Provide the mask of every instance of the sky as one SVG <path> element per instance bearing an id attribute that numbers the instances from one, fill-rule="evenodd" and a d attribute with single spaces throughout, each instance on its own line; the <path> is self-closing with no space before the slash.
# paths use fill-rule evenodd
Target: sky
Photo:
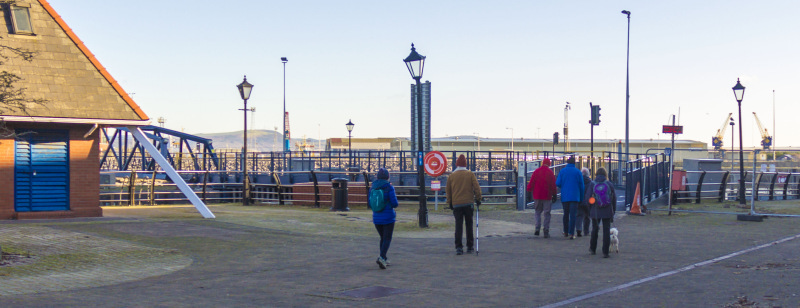
<path id="1" fill-rule="evenodd" d="M 166 1 L 48 0 L 52 6 L 151 119 L 166 118 L 166 127 L 191 133 L 213 133 L 243 130 L 242 101 L 236 88 L 245 74 L 254 87 L 247 107 L 254 107 L 249 129 L 273 129 L 281 126 L 284 95 L 293 138 L 347 138 L 346 122 L 353 120 L 353 138 L 410 136 L 410 85 L 414 82 L 403 62 L 414 42 L 418 52 L 427 57 L 422 80 L 432 82 L 432 137 L 475 135 L 485 138 L 552 138 L 553 132 L 563 131 L 567 101 L 570 139 L 589 139 L 590 102 L 601 106 L 601 124 L 595 127 L 595 138 L 625 139 L 626 46 L 628 22 L 621 10 L 630 10 L 630 62 L 629 139 L 670 139 L 660 132 L 674 114 L 685 132 L 677 138 L 703 141 L 709 143 L 730 112 L 739 126 L 737 103 L 731 89 L 739 78 L 746 89 L 741 108 L 744 147 L 758 146 L 761 138 L 752 113 L 756 113 L 778 148 L 800 147 L 800 134 L 793 134 L 795 115 L 800 115 L 800 25 L 798 1 L 471 1 L 281 1 Z M 731 128 L 724 134 L 724 147 L 731 147 Z M 288 57 L 285 69 L 280 57 Z"/>

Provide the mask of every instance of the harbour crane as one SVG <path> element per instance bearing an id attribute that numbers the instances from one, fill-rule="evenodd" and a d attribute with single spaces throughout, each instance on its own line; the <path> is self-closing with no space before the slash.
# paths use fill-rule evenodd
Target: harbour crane
<path id="1" fill-rule="evenodd" d="M 765 150 L 770 148 L 772 144 L 772 136 L 769 135 L 767 129 L 763 128 L 762 124 L 759 119 L 756 113 L 754 111 L 753 114 L 759 129 L 759 133 L 760 133 L 762 138 L 761 143 L 761 144 Z"/>
<path id="2" fill-rule="evenodd" d="M 712 146 L 713 144 L 715 150 L 719 150 L 722 148 L 723 144 L 723 137 L 727 128 L 729 119 L 731 118 L 732 114 L 733 113 L 729 113 L 725 118 L 725 119 L 722 125 L 718 130 L 715 136 L 712 137 Z"/>

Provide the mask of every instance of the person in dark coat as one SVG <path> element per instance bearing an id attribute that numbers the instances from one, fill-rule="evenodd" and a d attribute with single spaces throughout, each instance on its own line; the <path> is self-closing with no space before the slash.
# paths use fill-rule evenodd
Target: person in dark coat
<path id="1" fill-rule="evenodd" d="M 609 257 L 610 237 L 610 229 L 616 209 L 616 195 L 613 183 L 608 181 L 609 190 L 611 205 L 604 207 L 599 207 L 599 201 L 597 201 L 593 204 L 590 204 L 589 212 L 592 222 L 592 229 L 590 243 L 590 251 L 592 255 L 596 254 L 599 229 L 599 224 L 602 223 L 603 229 L 603 241 L 602 250 L 604 259 Z M 606 170 L 602 167 L 597 170 L 595 180 L 591 185 L 591 190 L 587 190 L 587 194 L 585 198 L 590 198 L 594 191 L 594 187 L 599 184 L 607 181 L 606 177 L 607 175 Z"/>
<path id="2" fill-rule="evenodd" d="M 577 237 L 581 237 L 583 230 L 588 237 L 590 230 L 590 224 L 589 209 L 588 198 L 583 198 L 578 207 L 578 211 L 576 216 L 577 220 L 575 225 L 576 229 Z M 588 190 L 592 181 L 590 176 L 590 172 L 588 168 L 581 168 L 581 172 L 583 177 L 584 185 L 587 191 Z"/>
<path id="3" fill-rule="evenodd" d="M 384 200 L 386 205 L 381 212 L 373 212 L 373 222 L 380 237 L 379 256 L 376 262 L 381 269 L 385 269 L 389 264 L 387 257 L 387 253 L 392 240 L 394 226 L 396 221 L 396 214 L 395 209 L 399 205 L 394 188 L 389 181 L 389 173 L 385 168 L 380 168 L 377 174 L 377 180 L 373 182 L 369 192 L 371 194 L 374 189 L 382 189 L 384 194 Z"/>

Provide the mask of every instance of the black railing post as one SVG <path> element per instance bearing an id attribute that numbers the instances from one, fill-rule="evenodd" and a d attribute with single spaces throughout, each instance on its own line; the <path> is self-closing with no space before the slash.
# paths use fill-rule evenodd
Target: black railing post
<path id="1" fill-rule="evenodd" d="M 769 199 L 770 201 L 774 200 L 774 189 L 776 181 L 778 177 L 778 172 L 775 172 L 775 173 L 771 181 L 770 188 L 769 187 L 770 192 L 769 195 Z"/>
<path id="2" fill-rule="evenodd" d="M 701 174 L 699 178 L 696 190 L 696 203 L 701 203 L 702 191 L 702 187 L 705 175 L 708 173 L 704 170 Z"/>
<path id="3" fill-rule="evenodd" d="M 726 199 L 725 198 L 727 187 L 728 178 L 730 174 L 730 171 L 726 171 L 723 176 L 720 185 L 718 202 L 722 202 Z"/>
<path id="4" fill-rule="evenodd" d="M 319 208 L 320 206 L 320 199 L 318 182 L 316 174 L 313 170 L 310 170 L 311 178 L 313 183 L 314 189 L 314 191 L 315 207 Z"/>

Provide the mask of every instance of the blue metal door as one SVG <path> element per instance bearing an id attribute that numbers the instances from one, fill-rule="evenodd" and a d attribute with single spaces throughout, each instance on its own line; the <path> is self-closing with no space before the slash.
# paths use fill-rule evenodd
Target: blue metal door
<path id="1" fill-rule="evenodd" d="M 15 148 L 15 211 L 20 212 L 43 211 L 60 211 L 69 210 L 69 179 L 68 132 L 61 130 L 16 130 L 18 136 Z"/>

